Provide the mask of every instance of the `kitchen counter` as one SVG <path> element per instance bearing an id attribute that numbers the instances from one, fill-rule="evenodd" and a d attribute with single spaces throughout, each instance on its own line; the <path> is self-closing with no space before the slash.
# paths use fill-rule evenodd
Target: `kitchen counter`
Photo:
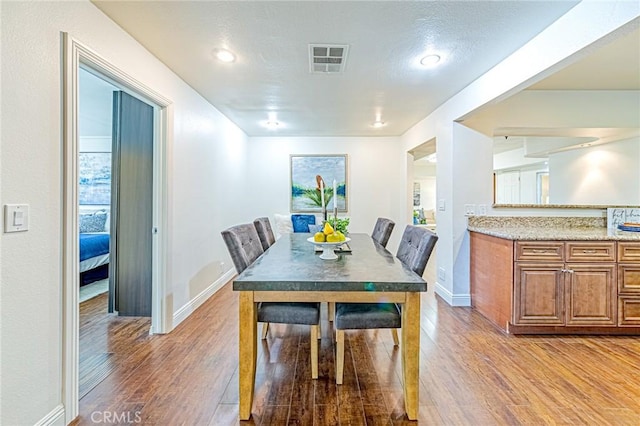
<path id="1" fill-rule="evenodd" d="M 605 228 L 605 218 L 551 217 L 511 217 L 489 216 L 469 216 L 468 230 L 504 239 L 529 241 L 542 240 L 567 240 L 600 241 L 606 240 L 615 241 L 640 241 L 640 232 L 631 232 Z"/>

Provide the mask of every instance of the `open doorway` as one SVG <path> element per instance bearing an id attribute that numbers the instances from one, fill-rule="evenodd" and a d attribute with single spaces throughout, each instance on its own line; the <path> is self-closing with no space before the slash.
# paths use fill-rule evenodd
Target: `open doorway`
<path id="1" fill-rule="evenodd" d="M 153 107 L 121 90 L 89 69 L 81 68 L 79 72 L 78 169 L 78 216 L 80 288 L 79 397 L 83 397 L 109 375 L 115 366 L 114 360 L 125 356 L 131 345 L 126 338 L 140 339 L 149 334 L 151 324 L 152 264 L 153 135 L 154 129 Z M 122 334 L 120 329 L 133 329 Z"/>
<path id="2" fill-rule="evenodd" d="M 426 227 L 432 231 L 436 231 L 436 172 L 437 168 L 436 145 L 435 138 L 422 144 L 415 148 L 410 152 L 413 156 L 413 198 L 412 202 L 413 210 L 413 224 Z"/>
<path id="3" fill-rule="evenodd" d="M 149 207 L 145 223 L 136 222 L 133 227 L 144 231 L 148 236 L 149 245 L 144 250 L 150 261 L 143 268 L 151 276 L 151 287 L 145 296 L 148 301 L 148 313 L 151 317 L 143 328 L 146 335 L 153 333 L 163 333 L 172 322 L 166 320 L 168 307 L 162 303 L 165 291 L 167 244 L 167 216 L 166 150 L 171 106 L 170 101 L 126 74 L 85 46 L 63 33 L 64 73 L 63 124 L 64 151 L 63 252 L 63 323 L 64 330 L 62 338 L 65 421 L 69 423 L 77 416 L 80 397 L 79 365 L 80 357 L 80 266 L 79 245 L 80 213 L 79 173 L 80 151 L 80 106 L 81 74 L 84 70 L 118 88 L 117 104 L 121 118 L 142 117 L 150 124 L 144 127 L 150 135 L 152 152 L 144 166 L 149 172 L 144 174 L 151 177 L 145 181 L 146 194 L 150 194 L 144 205 Z M 109 251 L 109 266 L 117 262 L 118 254 L 114 249 L 114 235 L 123 224 L 117 220 L 121 215 L 121 204 L 114 208 L 119 195 L 112 193 L 108 232 L 112 238 Z M 112 136 L 112 141 L 120 137 L 136 141 L 135 126 L 131 120 L 113 128 L 125 131 Z M 120 145 L 112 142 L 112 159 L 115 155 L 135 159 L 137 152 L 119 153 L 113 150 Z M 111 169 L 112 181 L 117 177 L 122 182 L 127 181 L 127 175 Z M 121 197 L 131 199 L 136 197 L 126 191 Z M 123 255 L 131 264 L 131 256 L 125 250 Z M 112 297 L 118 292 L 112 287 L 108 293 Z M 123 166 L 135 171 L 137 164 Z M 114 275 L 109 270 L 110 286 Z M 112 161 L 112 166 L 124 162 Z M 129 236 L 129 229 L 125 229 L 124 234 Z M 115 245 L 122 249 L 126 246 Z M 117 272 L 125 268 L 118 267 Z M 101 207 L 107 204 L 97 204 Z"/>

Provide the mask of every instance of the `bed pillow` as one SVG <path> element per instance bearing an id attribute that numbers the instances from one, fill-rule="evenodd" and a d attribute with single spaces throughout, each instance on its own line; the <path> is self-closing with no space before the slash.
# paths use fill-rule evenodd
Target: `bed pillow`
<path id="1" fill-rule="evenodd" d="M 309 225 L 315 225 L 316 221 L 315 215 L 311 214 L 291 214 L 291 219 L 293 226 L 293 233 L 306 233 L 310 232 Z"/>
<path id="2" fill-rule="evenodd" d="M 107 211 L 102 210 L 91 213 L 80 214 L 79 219 L 79 233 L 101 232 L 105 232 L 106 221 L 107 217 Z"/>
<path id="3" fill-rule="evenodd" d="M 314 224 L 316 225 L 311 224 L 309 226 L 308 224 L 309 232 L 313 234 L 314 234 L 318 232 L 322 232 L 323 230 L 323 224 Z"/>
<path id="4" fill-rule="evenodd" d="M 287 215 L 281 214 L 274 214 L 274 221 L 275 227 L 274 225 L 275 237 L 276 239 L 280 238 L 282 235 L 286 234 L 293 233 L 293 223 L 292 225 L 291 215 L 285 214 Z"/>

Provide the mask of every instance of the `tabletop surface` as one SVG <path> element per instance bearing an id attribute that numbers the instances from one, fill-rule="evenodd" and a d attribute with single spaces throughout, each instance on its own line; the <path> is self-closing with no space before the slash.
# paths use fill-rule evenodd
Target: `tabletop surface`
<path id="1" fill-rule="evenodd" d="M 233 289 L 239 291 L 368 291 L 391 292 L 421 292 L 427 290 L 427 283 L 419 276 L 408 268 L 392 254 L 377 243 L 368 234 L 349 234 L 351 253 L 337 253 L 338 260 L 324 260 L 319 258 L 319 253 L 315 251 L 315 246 L 307 241 L 309 233 L 293 233 L 284 235 L 251 265 L 236 278 L 233 284 Z"/>

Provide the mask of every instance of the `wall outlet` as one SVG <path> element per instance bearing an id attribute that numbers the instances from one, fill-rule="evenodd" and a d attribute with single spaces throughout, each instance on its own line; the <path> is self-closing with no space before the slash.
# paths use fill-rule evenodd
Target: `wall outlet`
<path id="1" fill-rule="evenodd" d="M 440 282 L 444 282 L 446 279 L 446 272 L 444 268 L 439 266 L 437 276 L 438 274 L 438 279 Z"/>
<path id="2" fill-rule="evenodd" d="M 483 216 L 485 216 L 487 213 L 487 208 L 486 204 L 479 204 L 478 207 L 478 215 Z"/>
<path id="3" fill-rule="evenodd" d="M 465 214 L 466 216 L 475 215 L 475 204 L 465 204 Z"/>

